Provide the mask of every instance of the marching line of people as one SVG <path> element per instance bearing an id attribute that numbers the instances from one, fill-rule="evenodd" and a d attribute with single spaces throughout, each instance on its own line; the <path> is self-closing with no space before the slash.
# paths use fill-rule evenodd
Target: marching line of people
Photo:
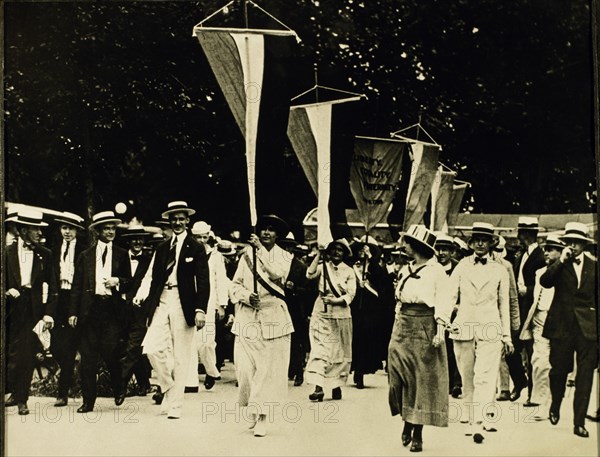
<path id="1" fill-rule="evenodd" d="M 163 235 L 152 235 L 141 226 L 130 225 L 118 237 L 127 250 L 116 244 L 118 227 L 122 222 L 111 210 L 94 214 L 88 227 L 96 241 L 87 250 L 81 237 L 84 219 L 67 211 L 53 221 L 59 226 L 60 241 L 50 250 L 42 245 L 42 228 L 47 227 L 42 214 L 24 206 L 5 220 L 11 240 L 6 250 L 7 393 L 4 406 L 17 406 L 19 415 L 29 414 L 27 403 L 39 342 L 33 327 L 40 325 L 51 333 L 50 351 L 60 368 L 55 407 L 67 406 L 78 352 L 83 400 L 78 413 L 94 411 L 100 358 L 106 363 L 116 406 L 122 405 L 133 375 L 139 396 L 151 393 L 151 379 L 157 387 L 152 399 L 169 419 L 181 418 L 186 392 L 198 392 L 200 367 L 204 369 L 204 388 L 213 389 L 226 358 L 234 362 L 240 405 L 251 409 L 253 435 L 266 436 L 271 403 L 285 401 L 289 378 L 297 387 L 306 382 L 315 387 L 307 399 L 319 402 L 330 392 L 332 400 L 339 400 L 352 372 L 355 388 L 365 388 L 365 376 L 384 368 L 388 374 L 390 412 L 404 419 L 401 442 L 413 452 L 423 451 L 423 426 L 448 426 L 448 397 L 461 398 L 468 408 L 460 421 L 469 424 L 466 435 L 481 444 L 487 432 L 495 431 L 487 405 L 506 400 L 516 401 L 527 386 L 527 407 L 547 408 L 550 424 L 557 425 L 568 376 L 576 362 L 573 434 L 586 438 L 585 420 L 591 394 L 594 370 L 598 368 L 596 259 L 586 250 L 593 243 L 584 224 L 569 221 L 562 236 L 550 235 L 538 246 L 538 219 L 522 216 L 517 229 L 522 252 L 513 263 L 507 259 L 506 239 L 496 234 L 493 225 L 475 221 L 468 242 L 412 225 L 390 250 L 368 235 L 350 242 L 342 238 L 311 249 L 296 242 L 287 223 L 275 215 L 262 215 L 247 244 L 218 239 L 205 221 L 189 222 L 195 211 L 183 201 L 174 201 L 162 212 Z M 598 414 L 587 417 L 597 422 Z"/>

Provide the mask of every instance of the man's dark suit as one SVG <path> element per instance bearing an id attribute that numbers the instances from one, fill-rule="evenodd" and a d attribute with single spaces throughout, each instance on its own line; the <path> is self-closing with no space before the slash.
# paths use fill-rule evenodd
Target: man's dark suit
<path id="1" fill-rule="evenodd" d="M 17 403 L 27 403 L 30 387 L 35 366 L 35 355 L 40 345 L 38 338 L 32 328 L 48 313 L 46 308 L 53 308 L 57 291 L 56 278 L 51 259 L 51 251 L 41 246 L 33 247 L 33 259 L 31 275 L 31 288 L 22 287 L 18 246 L 18 240 L 6 248 L 6 290 L 15 289 L 21 294 L 18 298 L 8 296 L 6 302 L 7 348 L 7 391 L 11 391 Z M 43 283 L 48 283 L 48 296 L 47 303 L 43 304 Z"/>
<path id="2" fill-rule="evenodd" d="M 574 426 L 583 426 L 590 398 L 594 370 L 597 366 L 597 279 L 596 261 L 583 254 L 583 264 L 579 288 L 573 262 L 568 260 L 564 263 L 558 261 L 551 265 L 541 277 L 540 282 L 543 287 L 549 288 L 554 287 L 555 294 L 544 325 L 543 336 L 550 339 L 550 387 L 552 395 L 552 408 L 558 412 L 564 394 L 568 373 L 573 370 L 573 353 L 575 352 L 577 366 L 574 401 Z"/>
<path id="3" fill-rule="evenodd" d="M 138 387 L 142 390 L 149 387 L 149 380 L 151 368 L 146 356 L 142 354 L 142 349 L 141 345 L 146 333 L 148 316 L 147 308 L 144 304 L 138 307 L 133 305 L 132 301 L 149 267 L 152 257 L 151 253 L 143 253 L 138 256 L 137 260 L 138 264 L 133 277 L 132 283 L 126 298 L 127 318 L 127 326 L 125 338 L 126 342 L 124 352 L 120 360 L 123 389 L 125 389 L 132 374 L 135 374 Z"/>
<path id="4" fill-rule="evenodd" d="M 82 252 L 78 259 L 71 293 L 70 316 L 77 316 L 77 322 L 81 335 L 80 351 L 81 355 L 81 379 L 84 404 L 93 409 L 96 398 L 96 380 L 98 365 L 98 356 L 102 357 L 106 363 L 111 376 L 113 391 L 116 397 L 120 392 L 121 378 L 118 349 L 126 311 L 125 304 L 121 297 L 121 293 L 126 293 L 131 284 L 131 269 L 127 251 L 113 244 L 112 251 L 111 277 L 119 277 L 119 291 L 112 289 L 112 295 L 104 296 L 96 295 L 96 264 L 98 260 L 96 254 L 96 245 Z"/>
<path id="5" fill-rule="evenodd" d="M 288 377 L 297 379 L 299 383 L 303 378 L 303 373 L 306 354 L 308 351 L 308 331 L 306 305 L 307 301 L 307 281 L 306 274 L 307 266 L 295 257 L 293 257 L 285 286 L 285 300 L 293 323 L 294 331 L 291 336 L 290 361 L 288 372 Z"/>
<path id="6" fill-rule="evenodd" d="M 64 398 L 68 397 L 69 388 L 71 387 L 75 363 L 76 353 L 79 343 L 79 329 L 71 327 L 68 323 L 71 290 L 67 289 L 61 289 L 60 278 L 60 272 L 62 243 L 52 249 L 52 260 L 55 271 L 58 278 L 58 298 L 55 302 L 55 306 L 48 307 L 48 314 L 54 318 L 54 326 L 51 332 L 51 345 L 50 349 L 54 358 L 60 366 L 60 375 L 58 383 L 58 391 L 57 398 Z M 78 239 L 73 250 L 68 253 L 69 259 L 77 267 L 76 261 L 81 253 L 84 249 L 84 243 Z"/>
<path id="7" fill-rule="evenodd" d="M 197 242 L 189 234 L 185 238 L 178 260 L 177 272 L 178 292 L 187 325 L 191 327 L 195 325 L 195 310 L 200 309 L 206 312 L 210 291 L 209 276 L 207 256 L 204 246 Z M 145 303 L 148 311 L 148 315 L 151 320 L 158 305 L 164 287 L 167 282 L 167 266 L 170 247 L 170 241 L 166 241 L 157 246 L 152 274 L 152 281 L 149 295 Z"/>
<path id="8" fill-rule="evenodd" d="M 522 269 L 524 283 L 526 288 L 526 292 L 524 296 L 519 295 L 519 305 L 520 323 L 521 327 L 516 331 L 512 332 L 512 338 L 514 350 L 511 354 L 506 356 L 506 360 L 509 370 L 510 375 L 516 390 L 527 385 L 530 397 L 533 386 L 532 381 L 531 365 L 529 362 L 526 376 L 521 354 L 524 347 L 530 362 L 533 351 L 533 340 L 523 341 L 519 336 L 526 318 L 533 303 L 533 292 L 535 284 L 535 274 L 537 270 L 546 266 L 543 251 L 538 245 L 526 259 Z M 515 278 L 518 282 L 520 268 L 524 256 L 521 256 L 514 266 Z"/>

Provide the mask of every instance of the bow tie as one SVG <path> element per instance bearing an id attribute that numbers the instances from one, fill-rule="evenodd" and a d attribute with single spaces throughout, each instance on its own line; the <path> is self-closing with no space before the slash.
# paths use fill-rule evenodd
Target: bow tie
<path id="1" fill-rule="evenodd" d="M 131 255 L 131 261 L 138 261 L 139 263 L 140 258 L 141 260 L 142 254 L 138 254 L 140 255 Z"/>
<path id="2" fill-rule="evenodd" d="M 582 264 L 581 263 L 581 259 L 577 258 L 572 258 L 572 263 L 576 265 Z"/>
<path id="3" fill-rule="evenodd" d="M 474 262 L 475 264 L 480 263 L 483 265 L 486 265 L 487 261 L 487 258 L 483 257 L 480 257 L 476 256 L 474 260 Z"/>
<path id="4" fill-rule="evenodd" d="M 23 245 L 23 249 L 25 250 L 32 251 L 33 249 L 33 245 L 28 243 L 24 243 Z"/>

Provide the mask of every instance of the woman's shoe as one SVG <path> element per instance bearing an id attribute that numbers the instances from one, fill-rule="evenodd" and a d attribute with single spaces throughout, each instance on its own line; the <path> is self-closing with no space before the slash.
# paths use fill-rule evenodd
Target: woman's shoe
<path id="1" fill-rule="evenodd" d="M 341 387 L 337 387 L 332 390 L 332 399 L 335 400 L 341 400 L 342 398 L 342 394 Z"/>
<path id="2" fill-rule="evenodd" d="M 257 437 L 262 437 L 266 436 L 267 432 L 266 427 L 266 415 L 265 415 L 260 414 L 259 418 L 254 427 L 254 436 Z"/>
<path id="3" fill-rule="evenodd" d="M 320 390 L 320 391 L 315 390 L 314 392 L 309 395 L 309 400 L 314 401 L 322 402 L 324 397 L 324 391 Z"/>
<path id="4" fill-rule="evenodd" d="M 405 447 L 409 445 L 407 444 L 410 444 L 412 440 L 412 437 L 410 433 L 402 433 L 401 440 L 402 438 L 402 445 Z"/>
<path id="5" fill-rule="evenodd" d="M 420 440 L 415 440 L 417 439 L 413 440 L 410 450 L 410 452 L 421 452 L 422 450 L 422 441 Z"/>

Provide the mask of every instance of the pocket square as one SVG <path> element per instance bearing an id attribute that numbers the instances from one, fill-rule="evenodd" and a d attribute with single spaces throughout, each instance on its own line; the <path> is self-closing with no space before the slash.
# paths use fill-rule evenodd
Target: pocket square
<path id="1" fill-rule="evenodd" d="M 186 263 L 188 263 L 194 260 L 194 258 L 192 257 L 186 257 L 185 260 Z"/>

